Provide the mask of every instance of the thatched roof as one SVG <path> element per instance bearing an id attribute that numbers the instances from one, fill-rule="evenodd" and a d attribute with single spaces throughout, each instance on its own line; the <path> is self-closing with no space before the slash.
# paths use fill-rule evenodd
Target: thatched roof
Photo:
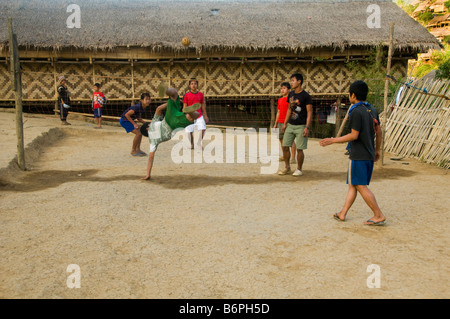
<path id="1" fill-rule="evenodd" d="M 297 53 L 306 50 L 325 47 L 341 50 L 354 46 L 370 47 L 388 41 L 390 21 L 395 21 L 395 45 L 397 49 L 425 52 L 431 48 L 439 48 L 439 43 L 429 32 L 390 0 L 351 0 L 309 1 L 305 0 L 277 1 L 256 1 L 246 0 L 224 1 L 110 0 L 62 0 L 58 1 L 30 0 L 1 0 L 0 8 L 0 46 L 8 44 L 7 17 L 13 18 L 14 27 L 20 46 L 41 49 L 52 49 L 73 48 L 93 50 L 113 49 L 117 47 L 144 47 L 156 52 L 160 51 L 181 52 L 186 50 L 181 43 L 181 39 L 186 36 L 191 39 L 191 47 L 197 52 L 245 49 L 263 51 L 275 49 L 282 49 Z M 66 28 L 66 21 L 71 13 L 67 13 L 67 7 L 74 2 L 81 7 L 81 28 Z M 381 28 L 369 28 L 366 22 L 369 15 L 367 11 L 368 5 L 377 3 L 381 9 Z M 214 14 L 213 9 L 217 9 L 219 14 Z"/>

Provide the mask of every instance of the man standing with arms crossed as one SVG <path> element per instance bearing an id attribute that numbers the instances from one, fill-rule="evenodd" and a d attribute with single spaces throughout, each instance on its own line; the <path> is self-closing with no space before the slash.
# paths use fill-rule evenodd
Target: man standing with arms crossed
<path id="1" fill-rule="evenodd" d="M 202 145 L 202 140 L 204 136 L 206 129 L 206 125 L 209 121 L 206 111 L 205 101 L 203 93 L 198 90 L 198 82 L 195 78 L 191 78 L 189 82 L 190 91 L 185 94 L 183 100 L 183 107 L 187 107 L 192 105 L 196 103 L 200 103 L 201 107 L 196 111 L 201 115 L 193 122 L 195 123 L 185 128 L 185 130 L 189 135 L 191 145 L 191 149 L 194 149 L 193 133 L 195 128 L 199 131 L 201 131 L 199 138 L 198 145 L 201 149 Z"/>

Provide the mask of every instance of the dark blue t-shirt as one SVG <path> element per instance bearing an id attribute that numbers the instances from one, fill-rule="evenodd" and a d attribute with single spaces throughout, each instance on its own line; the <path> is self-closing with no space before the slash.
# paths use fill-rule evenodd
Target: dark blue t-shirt
<path id="1" fill-rule="evenodd" d="M 125 115 L 128 111 L 133 110 L 134 112 L 135 113 L 130 116 L 134 121 L 137 118 L 141 118 L 145 110 L 144 109 L 141 102 L 140 102 L 136 104 L 132 106 L 131 106 L 122 113 L 121 117 L 124 121 L 128 121 L 128 120 L 125 116 Z"/>

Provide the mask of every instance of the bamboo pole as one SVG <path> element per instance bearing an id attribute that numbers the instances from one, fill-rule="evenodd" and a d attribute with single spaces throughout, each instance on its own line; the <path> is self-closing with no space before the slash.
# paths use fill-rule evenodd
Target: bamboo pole
<path id="1" fill-rule="evenodd" d="M 17 159 L 18 165 L 21 170 L 26 170 L 25 161 L 24 143 L 23 126 L 22 101 L 22 88 L 20 66 L 17 41 L 16 34 L 14 34 L 12 20 L 11 18 L 8 18 L 9 44 L 9 48 L 11 60 L 11 74 L 14 85 L 15 98 L 16 120 L 17 148 Z"/>
<path id="2" fill-rule="evenodd" d="M 349 113 L 350 107 L 347 111 L 347 112 L 342 122 L 338 132 L 336 136 L 336 137 L 340 137 L 343 131 L 345 125 L 347 121 L 349 116 Z"/>
<path id="3" fill-rule="evenodd" d="M 271 116 L 270 127 L 272 128 L 274 126 L 275 122 L 275 102 L 274 98 L 271 98 L 270 101 L 270 106 Z"/>
<path id="4" fill-rule="evenodd" d="M 391 66 L 393 51 L 393 39 L 394 27 L 395 23 L 391 22 L 390 28 L 389 39 L 388 61 L 387 64 L 387 75 L 390 75 Z M 389 80 L 387 76 L 385 80 L 384 97 L 384 107 L 385 121 L 387 121 L 388 117 L 387 113 L 388 107 Z M 382 132 L 381 155 L 381 162 L 383 166 L 384 164 L 384 155 L 385 139 L 386 127 L 386 123 L 382 123 Z"/>
<path id="5" fill-rule="evenodd" d="M 335 127 L 335 135 L 337 135 L 339 131 L 338 127 L 340 127 L 341 119 L 341 99 L 339 96 L 336 101 L 336 106 L 337 106 L 335 118 L 336 118 Z"/>

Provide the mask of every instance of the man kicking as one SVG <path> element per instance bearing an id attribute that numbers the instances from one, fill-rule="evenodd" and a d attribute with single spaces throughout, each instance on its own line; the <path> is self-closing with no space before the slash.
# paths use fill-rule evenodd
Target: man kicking
<path id="1" fill-rule="evenodd" d="M 148 137 L 150 142 L 150 151 L 147 166 L 147 173 L 145 177 L 141 178 L 143 180 L 149 180 L 151 177 L 151 172 L 155 153 L 159 144 L 169 140 L 180 130 L 192 124 L 200 115 L 197 111 L 201 105 L 198 103 L 192 105 L 188 107 L 184 107 L 182 111 L 180 111 L 180 99 L 177 90 L 173 88 L 169 88 L 165 91 L 169 98 L 166 104 L 163 104 L 157 107 L 156 111 L 151 123 L 146 123 L 141 126 L 141 134 Z M 161 113 L 165 110 L 165 117 Z"/>

